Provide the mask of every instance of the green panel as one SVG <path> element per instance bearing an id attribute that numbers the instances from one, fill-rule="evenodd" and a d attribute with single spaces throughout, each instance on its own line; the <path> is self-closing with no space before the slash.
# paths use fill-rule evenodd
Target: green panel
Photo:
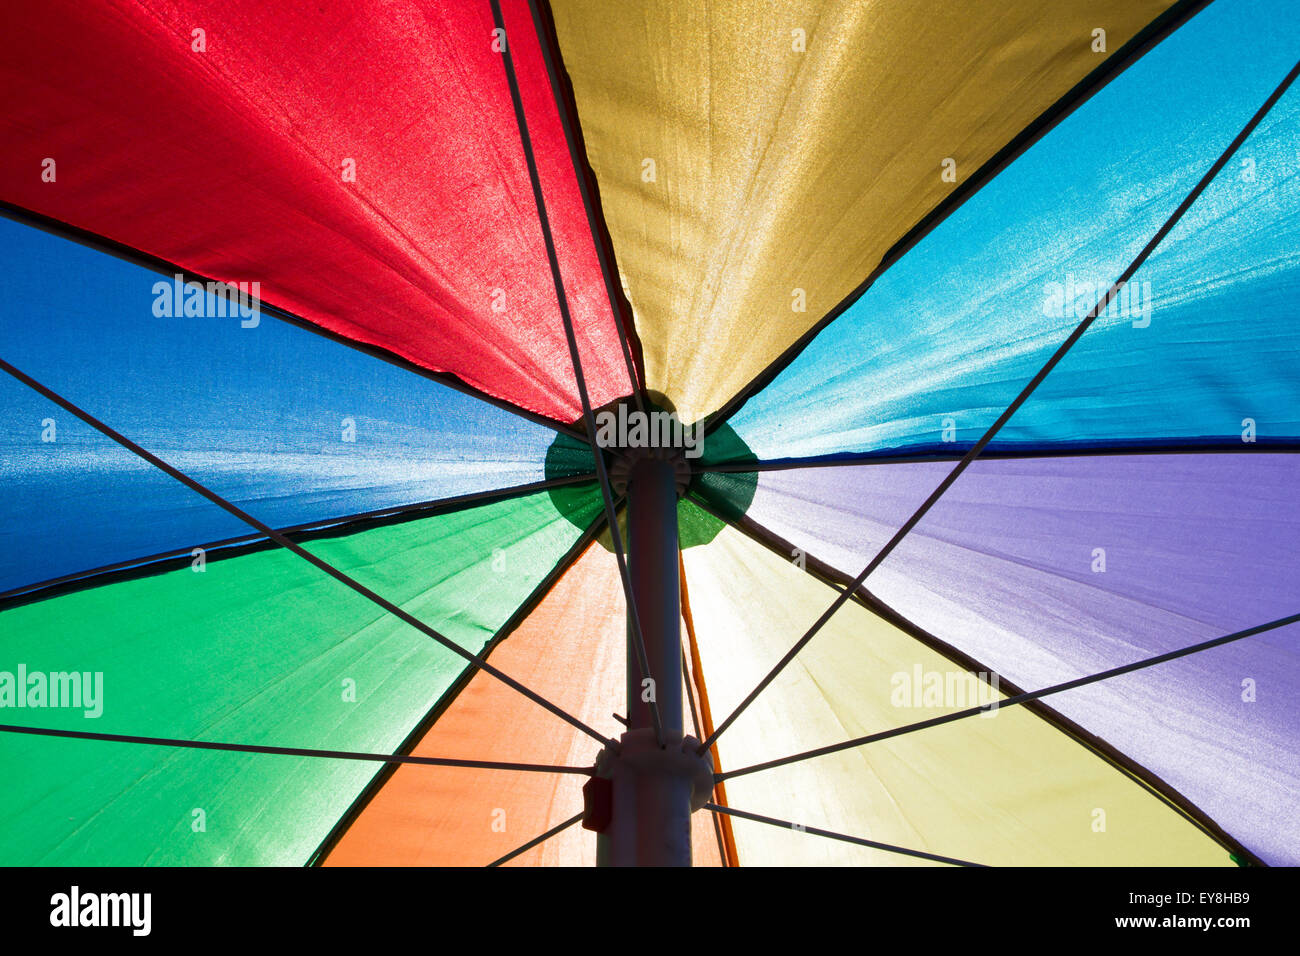
<path id="1" fill-rule="evenodd" d="M 0 722 L 123 734 L 390 753 L 463 670 L 464 660 L 286 550 L 277 548 L 209 562 L 202 573 L 186 568 L 72 593 L 0 612 L 0 672 L 77 671 L 103 674 L 103 714 L 96 718 L 72 709 L 0 708 Z M 6 865 L 303 864 L 379 768 L 377 764 L 341 760 L 203 752 L 139 745 L 0 734 L 0 845 Z M 545 493 L 314 541 L 306 547 L 470 650 L 478 652 L 574 542 L 600 511 L 599 492 L 591 485 L 563 516 Z M 195 811 L 201 809 L 206 829 L 199 831 Z"/>

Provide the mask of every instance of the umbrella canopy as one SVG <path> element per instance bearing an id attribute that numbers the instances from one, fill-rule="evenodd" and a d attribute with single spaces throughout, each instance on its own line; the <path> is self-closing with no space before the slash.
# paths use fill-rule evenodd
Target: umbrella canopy
<path id="1" fill-rule="evenodd" d="M 293 4 L 53 1 L 5 14 L 0 165 L 0 371 L 0 862 L 8 864 L 576 864 L 616 861 L 631 798 L 618 787 L 641 733 L 681 757 L 683 847 L 696 865 L 1300 864 L 1300 320 L 1300 26 L 1285 0 L 944 2 L 479 0 Z"/>

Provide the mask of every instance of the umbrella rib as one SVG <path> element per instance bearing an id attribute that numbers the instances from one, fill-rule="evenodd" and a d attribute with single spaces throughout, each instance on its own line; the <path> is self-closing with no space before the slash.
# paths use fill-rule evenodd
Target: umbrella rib
<path id="1" fill-rule="evenodd" d="M 486 403 L 509 413 L 585 443 L 587 439 L 578 429 L 557 420 L 478 389 L 451 372 L 441 372 L 421 365 L 381 346 L 371 344 L 328 329 L 273 303 L 261 301 L 260 308 L 263 314 L 315 335 Z M 204 285 L 215 280 L 173 263 L 103 236 L 0 199 L 0 216 L 103 253 L 169 278 L 179 273 L 184 281 Z"/>
<path id="2" fill-rule="evenodd" d="M 715 775 L 718 779 L 725 780 L 859 747 L 989 712 L 1026 703 L 1124 675 L 1300 622 L 1300 612 L 1262 624 L 1205 641 L 1040 689 L 1009 696 L 993 705 L 977 706 L 927 719 L 885 731 L 854 738 L 850 740 Z"/>
<path id="3" fill-rule="evenodd" d="M 762 823 L 796 832 L 800 832 L 884 851 L 957 866 L 985 868 L 986 865 L 870 840 L 810 826 L 802 825 L 747 811 L 706 803 L 705 808 L 717 814 L 723 814 Z"/>
<path id="4" fill-rule="evenodd" d="M 984 460 L 1022 460 L 1085 457 L 1130 457 L 1164 455 L 1259 454 L 1300 454 L 1300 439 L 1265 439 L 1246 444 L 1240 441 L 1207 443 L 1181 442 L 1144 446 L 1128 445 L 1081 447 L 1047 447 L 1035 450 L 1014 448 L 987 449 L 979 456 Z M 691 475 L 741 473 L 793 470 L 805 468 L 850 467 L 891 464 L 958 462 L 963 455 L 955 453 L 898 450 L 884 453 L 875 452 L 821 455 L 801 458 L 724 462 L 695 466 Z"/>
<path id="5" fill-rule="evenodd" d="M 558 583 L 572 568 L 599 534 L 605 523 L 601 515 L 585 530 L 505 623 L 501 625 L 483 651 L 483 656 L 488 657 L 508 638 L 516 632 L 526 618 L 547 598 Z M 309 859 L 307 866 L 319 866 L 326 859 L 397 770 L 397 766 L 389 765 L 377 772 L 347 810 L 336 822 Z M 432 706 L 392 752 L 399 755 L 410 754 L 434 728 L 467 689 L 478 672 L 473 666 L 466 666 L 459 677 L 441 693 Z"/>
<path id="6" fill-rule="evenodd" d="M 393 603 L 302 547 L 280 532 L 254 517 L 129 439 L 81 408 L 4 360 L 0 358 L 0 369 L 27 385 L 131 452 L 164 472 L 356 592 L 496 678 L 561 719 L 603 744 L 609 743 L 606 738 L 580 720 L 464 648 Z"/>
<path id="7" fill-rule="evenodd" d="M 594 246 L 601 269 L 611 312 L 619 338 L 629 378 L 629 383 L 639 410 L 644 414 L 646 410 L 645 384 L 637 373 L 625 325 L 625 315 L 621 307 L 620 290 L 616 269 L 611 260 L 613 256 L 612 239 L 607 247 L 608 228 L 597 211 L 592 193 L 593 185 L 583 173 L 584 154 L 579 140 L 580 134 L 571 106 L 562 93 L 561 79 L 557 62 L 558 48 L 552 49 L 549 32 L 544 25 L 537 0 L 529 0 L 530 11 L 569 152 L 570 160 L 583 202 Z"/>
<path id="8" fill-rule="evenodd" d="M 7 733 L 191 749 L 270 755 L 352 760 L 394 764 L 407 764 L 523 772 L 592 775 L 592 768 L 570 766 L 504 762 L 398 754 L 389 754 L 248 744 L 107 733 L 0 724 L 0 733 Z"/>
<path id="9" fill-rule="evenodd" d="M 706 437 L 773 381 L 801 355 L 814 339 L 861 299 L 874 283 L 933 231 L 953 215 L 961 206 L 1096 94 L 1207 5 L 1212 0 L 1180 0 L 1168 8 L 1018 133 L 943 200 L 931 209 L 885 252 L 877 265 L 864 280 L 713 414 L 706 421 Z"/>
<path id="10" fill-rule="evenodd" d="M 1259 866 L 1267 865 L 1194 802 L 1148 768 L 1043 702 L 1030 701 L 1025 706 L 1071 739 L 1130 778 L 1216 841 L 1235 858 Z M 995 670 L 924 629 L 864 587 L 854 596 L 859 606 L 965 670 L 978 676 L 993 674 Z M 794 545 L 746 516 L 731 519 L 721 514 L 702 497 L 691 495 L 694 503 L 768 550 L 788 560 Z M 812 554 L 805 553 L 805 573 L 837 591 L 848 583 L 847 577 Z M 999 673 L 999 687 L 1008 695 L 1023 693 L 1023 689 Z"/>
<path id="11" fill-rule="evenodd" d="M 792 660 L 922 519 L 981 452 L 1083 335 L 1131 277 L 1135 274 L 1290 86 L 1300 72 L 1298 61 L 1280 83 L 1118 278 L 998 418 L 853 581 L 717 729 L 710 740 L 704 742 L 701 751 L 716 740 Z"/>
<path id="12" fill-rule="evenodd" d="M 583 819 L 584 813 L 579 813 L 574 816 L 543 833 L 487 865 L 488 868 L 498 867 L 551 838 Z"/>
<path id="13" fill-rule="evenodd" d="M 596 435 L 594 416 L 560 268 L 517 79 L 508 39 L 502 48 L 502 58 L 530 180 L 580 399 L 587 433 L 591 441 L 612 541 L 625 596 L 632 635 L 642 680 L 651 678 L 641 624 L 628 570 L 625 551 L 617 520 L 607 468 Z M 657 742 L 664 747 L 663 727 L 657 703 L 653 697 L 647 702 Z M 495 23 L 505 36 L 504 21 L 498 0 L 490 0 Z"/>
<path id="14" fill-rule="evenodd" d="M 596 479 L 594 473 L 545 480 L 502 489 L 497 489 L 379 509 L 281 527 L 276 529 L 285 535 L 318 530 L 334 530 L 343 525 L 406 516 L 413 520 L 449 513 L 473 504 L 493 502 Z M 67 574 L 0 592 L 0 610 L 14 597 L 39 599 L 38 592 L 61 584 L 93 582 L 98 576 L 114 571 L 132 569 L 147 574 L 157 563 L 167 559 L 191 555 L 194 549 L 208 551 L 265 541 L 265 536 L 259 533 L 251 533 L 187 546 Z M 361 526 L 348 532 L 365 530 Z M 218 554 L 208 560 L 227 556 Z"/>

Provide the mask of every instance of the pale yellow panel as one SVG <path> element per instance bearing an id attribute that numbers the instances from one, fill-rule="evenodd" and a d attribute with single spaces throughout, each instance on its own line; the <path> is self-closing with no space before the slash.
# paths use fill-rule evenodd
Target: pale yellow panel
<path id="1" fill-rule="evenodd" d="M 892 844 L 990 865 L 1232 865 L 1227 852 L 1141 785 L 1023 707 L 1012 707 L 847 751 L 727 781 L 728 802 L 739 809 Z M 967 686 L 965 702 L 952 697 L 920 707 L 906 692 L 920 668 L 922 690 L 930 674 L 960 673 L 958 667 L 858 605 L 848 603 L 719 740 L 723 768 L 733 769 L 907 724 L 977 703 Z M 729 527 L 711 544 L 686 550 L 684 557 L 696 631 L 716 721 L 729 713 L 835 598 L 831 588 Z M 734 831 L 741 865 L 936 865 L 816 836 L 737 820 Z"/>
<path id="2" fill-rule="evenodd" d="M 645 356 L 648 385 L 668 396 L 688 422 L 719 408 L 867 277 L 887 249 L 955 188 L 941 176 L 944 159 L 953 159 L 959 183 L 1169 5 L 1171 0 L 874 0 L 551 0 L 564 63 L 572 79 L 582 128 Z M 1094 51 L 1094 30 L 1105 30 L 1105 53 Z M 794 289 L 803 289 L 805 311 L 795 312 Z"/>

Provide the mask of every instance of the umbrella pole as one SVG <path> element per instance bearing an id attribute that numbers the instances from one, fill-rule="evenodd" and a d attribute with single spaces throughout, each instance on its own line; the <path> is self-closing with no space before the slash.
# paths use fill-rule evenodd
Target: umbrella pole
<path id="1" fill-rule="evenodd" d="M 627 651 L 628 730 L 621 742 L 622 763 L 637 771 L 614 773 L 612 784 L 612 813 L 609 825 L 598 841 L 598 862 L 603 865 L 690 866 L 691 857 L 692 778 L 682 770 L 681 749 L 683 734 L 683 680 L 680 629 L 680 583 L 678 570 L 677 481 L 673 462 L 663 457 L 638 457 L 629 470 L 627 483 L 628 559 L 633 593 L 639 615 L 653 685 L 644 684 L 629 628 Z M 662 722 L 665 748 L 656 743 L 647 697 L 653 692 Z"/>

